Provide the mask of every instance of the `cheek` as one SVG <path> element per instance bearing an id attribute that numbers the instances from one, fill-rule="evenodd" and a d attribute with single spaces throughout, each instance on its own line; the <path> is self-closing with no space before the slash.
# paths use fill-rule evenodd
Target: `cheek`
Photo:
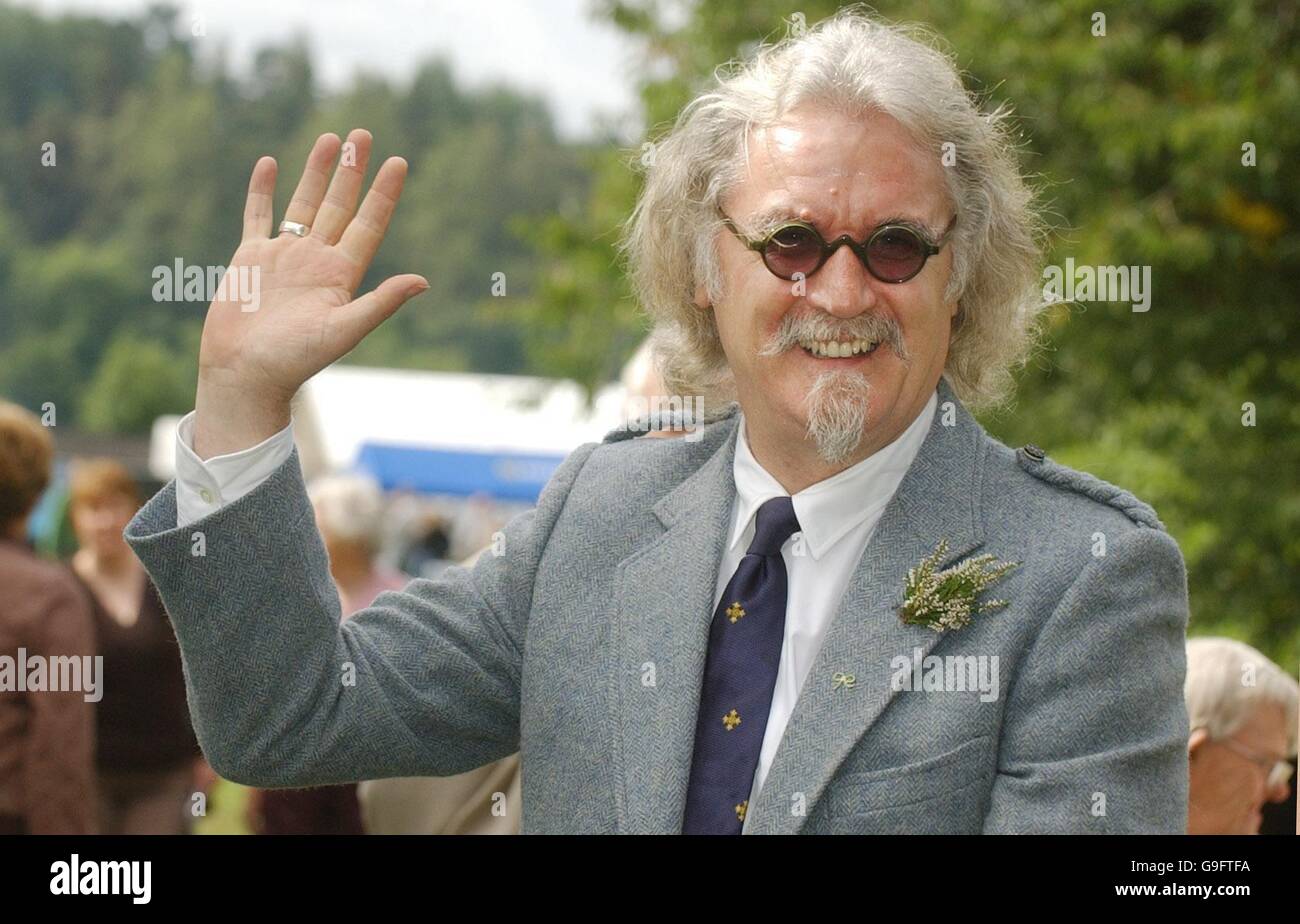
<path id="1" fill-rule="evenodd" d="M 929 293 L 925 300 L 911 305 L 901 313 L 904 336 L 911 348 L 920 353 L 945 350 L 950 340 L 952 322 L 947 305 L 941 301 L 936 293 Z"/>
<path id="2" fill-rule="evenodd" d="M 773 290 L 765 280 L 753 281 L 742 276 L 728 292 L 728 297 L 720 304 L 714 307 L 714 317 L 721 341 L 730 361 L 745 364 L 764 357 L 755 357 L 756 351 L 762 347 L 779 327 L 790 301 L 782 290 Z"/>
<path id="3" fill-rule="evenodd" d="M 1262 791 L 1258 780 L 1251 776 L 1240 773 L 1234 772 L 1225 776 L 1230 782 L 1225 788 L 1226 797 L 1232 801 L 1242 811 L 1252 809 L 1261 797 Z"/>

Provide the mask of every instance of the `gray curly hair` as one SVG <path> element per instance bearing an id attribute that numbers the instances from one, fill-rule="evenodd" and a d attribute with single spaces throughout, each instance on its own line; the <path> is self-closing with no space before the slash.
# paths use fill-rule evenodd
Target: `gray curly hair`
<path id="1" fill-rule="evenodd" d="M 976 408 L 1001 403 L 1012 393 L 1014 371 L 1027 361 L 1037 342 L 1041 309 L 1042 229 L 1033 194 L 1020 173 L 1005 106 L 986 113 L 963 85 L 955 65 L 932 32 L 921 26 L 886 23 L 861 7 L 846 7 L 807 31 L 761 47 L 749 61 L 724 65 L 715 72 L 716 86 L 689 102 L 668 132 L 655 143 L 644 186 L 621 240 L 634 293 L 653 321 L 652 341 L 658 365 L 669 393 L 703 395 L 711 403 L 735 400 L 734 387 L 712 314 L 694 304 L 696 285 L 704 285 L 714 305 L 721 300 L 723 281 L 715 247 L 721 223 L 717 209 L 723 196 L 746 176 L 749 131 L 775 123 L 798 104 L 813 102 L 849 112 L 881 110 L 907 127 L 920 142 L 938 152 L 951 142 L 956 162 L 946 170 L 949 193 L 960 217 L 953 235 L 953 270 L 945 298 L 959 300 L 944 373 L 960 400 Z"/>

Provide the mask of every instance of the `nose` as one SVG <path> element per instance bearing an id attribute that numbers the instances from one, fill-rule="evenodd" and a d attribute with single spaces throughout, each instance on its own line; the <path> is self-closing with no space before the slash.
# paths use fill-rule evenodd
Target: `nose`
<path id="1" fill-rule="evenodd" d="M 811 305 L 833 316 L 844 319 L 856 317 L 873 309 L 879 301 L 875 287 L 877 282 L 850 247 L 841 245 L 818 271 L 806 280 L 807 298 Z"/>

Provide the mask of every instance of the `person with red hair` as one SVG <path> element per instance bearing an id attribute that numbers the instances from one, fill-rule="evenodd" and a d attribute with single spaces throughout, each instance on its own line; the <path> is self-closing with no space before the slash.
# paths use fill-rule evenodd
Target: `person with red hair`
<path id="1" fill-rule="evenodd" d="M 88 591 L 104 665 L 105 695 L 97 707 L 98 766 L 101 784 L 101 819 L 106 833 L 180 834 L 189 830 L 191 797 L 197 790 L 196 776 L 204 767 L 188 713 L 180 653 L 165 607 L 143 567 L 123 539 L 123 530 L 141 504 L 137 486 L 126 468 L 111 458 L 78 461 L 70 478 L 69 511 L 80 548 L 72 559 L 73 570 Z"/>
<path id="2" fill-rule="evenodd" d="M 40 663 L 38 659 L 83 658 L 94 655 L 94 631 L 87 597 L 64 566 L 38 559 L 26 542 L 28 517 L 49 482 L 53 448 L 52 436 L 34 415 L 19 406 L 0 401 L 0 658 L 10 664 Z M 97 828 L 94 759 L 95 736 L 93 707 L 84 691 L 61 689 L 24 689 L 27 683 L 4 682 L 0 675 L 0 834 L 93 834 Z"/>

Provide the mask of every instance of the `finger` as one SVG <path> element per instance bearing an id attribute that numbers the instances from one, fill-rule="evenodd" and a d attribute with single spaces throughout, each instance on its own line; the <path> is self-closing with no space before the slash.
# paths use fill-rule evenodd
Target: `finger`
<path id="1" fill-rule="evenodd" d="M 266 239 L 270 235 L 273 212 L 273 196 L 277 170 L 276 160 L 269 156 L 262 156 L 256 163 L 251 174 L 243 218 L 243 240 Z"/>
<path id="2" fill-rule="evenodd" d="M 381 166 L 372 185 L 355 217 L 351 220 L 339 241 L 339 248 L 359 266 L 358 279 L 365 272 L 384 238 L 394 211 L 401 194 L 407 172 L 407 163 L 402 157 L 391 157 Z"/>
<path id="3" fill-rule="evenodd" d="M 366 336 L 400 308 L 406 301 L 428 289 L 429 284 L 423 277 L 413 274 L 405 274 L 387 279 L 372 291 L 337 310 L 330 329 L 332 342 L 330 352 L 340 357 L 350 351 Z"/>
<path id="4" fill-rule="evenodd" d="M 285 220 L 301 223 L 310 227 L 315 219 L 330 178 L 330 169 L 339 152 L 342 143 L 335 133 L 326 133 L 318 137 L 308 157 L 304 170 L 286 210 Z"/>
<path id="5" fill-rule="evenodd" d="M 311 231 L 311 235 L 333 245 L 338 241 L 354 212 L 370 154 L 372 138 L 369 132 L 363 129 L 354 129 L 348 136 L 347 143 L 343 146 L 339 164 L 318 211 Z"/>

